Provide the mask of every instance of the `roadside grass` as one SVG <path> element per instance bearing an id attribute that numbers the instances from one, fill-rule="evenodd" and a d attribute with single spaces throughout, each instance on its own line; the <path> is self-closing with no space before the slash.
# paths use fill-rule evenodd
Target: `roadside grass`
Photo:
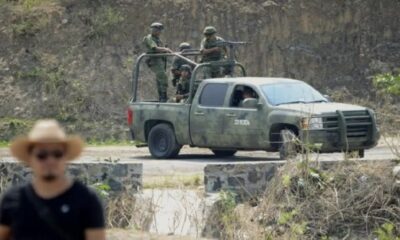
<path id="1" fill-rule="evenodd" d="M 203 183 L 203 176 L 200 174 L 196 174 L 192 175 L 168 175 L 164 176 L 148 177 L 143 179 L 143 188 L 146 189 L 168 189 L 179 188 L 177 189 L 186 188 L 196 188 L 200 187 Z"/>
<path id="2" fill-rule="evenodd" d="M 9 146 L 10 142 L 8 141 L 0 141 L 0 148 L 4 148 Z"/>
<path id="3" fill-rule="evenodd" d="M 101 140 L 91 140 L 90 138 L 87 142 L 87 146 L 94 147 L 113 146 L 132 146 L 136 144 L 138 142 L 126 140 L 109 139 Z"/>

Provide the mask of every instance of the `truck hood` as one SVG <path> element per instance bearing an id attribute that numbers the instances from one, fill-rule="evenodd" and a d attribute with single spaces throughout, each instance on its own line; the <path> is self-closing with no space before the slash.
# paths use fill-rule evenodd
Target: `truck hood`
<path id="1" fill-rule="evenodd" d="M 355 111 L 366 110 L 366 108 L 360 106 L 349 104 L 331 102 L 329 103 L 308 103 L 310 104 L 303 103 L 289 104 L 285 104 L 277 106 L 278 109 L 280 109 L 298 111 L 307 114 L 319 115 L 320 114 L 336 112 L 337 110 L 344 111 Z"/>

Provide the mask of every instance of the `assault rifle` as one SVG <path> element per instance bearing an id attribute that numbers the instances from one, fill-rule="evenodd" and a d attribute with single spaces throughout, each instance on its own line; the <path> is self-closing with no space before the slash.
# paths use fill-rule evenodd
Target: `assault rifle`
<path id="1" fill-rule="evenodd" d="M 217 44 L 218 47 L 224 47 L 228 49 L 228 60 L 231 61 L 235 61 L 236 59 L 235 55 L 235 51 L 238 47 L 243 45 L 247 45 L 249 43 L 242 41 L 218 41 Z"/>

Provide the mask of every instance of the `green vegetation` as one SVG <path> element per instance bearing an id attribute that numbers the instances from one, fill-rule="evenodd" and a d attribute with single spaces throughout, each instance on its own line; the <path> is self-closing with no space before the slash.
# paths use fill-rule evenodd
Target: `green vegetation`
<path id="1" fill-rule="evenodd" d="M 400 96 L 400 73 L 394 74 L 390 73 L 386 73 L 384 74 L 380 74 L 375 76 L 373 80 L 374 85 L 379 89 L 383 90 L 386 94 L 387 93 Z"/>
<path id="2" fill-rule="evenodd" d="M 43 6 L 44 5 L 48 5 L 55 2 L 55 0 L 20 0 L 17 2 L 21 3 L 22 6 L 25 10 L 30 11 L 34 8 L 37 7 Z"/>
<path id="3" fill-rule="evenodd" d="M 392 223 L 385 223 L 380 227 L 375 230 L 375 234 L 377 235 L 378 240 L 400 240 L 400 235 L 396 236 L 395 233 L 395 225 Z"/>
<path id="4" fill-rule="evenodd" d="M 229 191 L 224 191 L 220 192 L 220 200 L 218 203 L 219 219 L 218 219 L 221 225 L 221 234 L 222 239 L 235 239 L 235 231 L 237 227 L 236 225 L 237 225 L 239 221 L 239 217 L 237 213 L 236 214 L 235 209 L 237 205 L 236 198 L 236 194 L 233 193 Z"/>
<path id="5" fill-rule="evenodd" d="M 90 185 L 91 188 L 94 189 L 101 198 L 106 199 L 110 194 L 111 187 L 107 184 L 100 182 Z"/>
<path id="6" fill-rule="evenodd" d="M 104 6 L 93 16 L 92 21 L 92 27 L 88 35 L 89 38 L 94 38 L 98 39 L 104 37 L 110 33 L 117 26 L 124 20 L 124 18 L 121 13 L 117 10 L 109 6 Z"/>
<path id="7" fill-rule="evenodd" d="M 10 143 L 9 141 L 0 141 L 0 147 L 8 147 Z"/>
<path id="8" fill-rule="evenodd" d="M 0 118 L 0 139 L 2 139 L 0 146 L 6 146 L 8 143 L 8 141 L 17 136 L 21 135 L 26 134 L 33 125 L 33 121 L 31 120 L 24 119 L 10 118 Z"/>
<path id="9" fill-rule="evenodd" d="M 111 139 L 99 140 L 95 140 L 89 139 L 87 142 L 88 145 L 91 146 L 97 147 L 100 146 L 130 146 L 135 145 L 135 143 L 134 141 L 124 140 Z"/>
<path id="10" fill-rule="evenodd" d="M 199 187 L 202 183 L 202 176 L 198 174 L 194 175 L 179 175 L 169 176 L 171 175 L 163 176 L 159 176 L 152 178 L 148 178 L 144 180 L 143 187 L 145 189 L 157 189 L 178 188 L 194 188 Z"/>

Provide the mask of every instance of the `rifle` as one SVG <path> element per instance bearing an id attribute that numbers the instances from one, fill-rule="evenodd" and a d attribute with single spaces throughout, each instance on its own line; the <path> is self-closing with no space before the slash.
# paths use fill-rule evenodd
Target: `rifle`
<path id="1" fill-rule="evenodd" d="M 228 60 L 230 61 L 234 61 L 236 60 L 235 55 L 235 50 L 240 46 L 249 44 L 248 42 L 240 41 L 218 41 L 216 45 L 219 47 L 225 47 L 229 48 L 228 56 Z"/>

